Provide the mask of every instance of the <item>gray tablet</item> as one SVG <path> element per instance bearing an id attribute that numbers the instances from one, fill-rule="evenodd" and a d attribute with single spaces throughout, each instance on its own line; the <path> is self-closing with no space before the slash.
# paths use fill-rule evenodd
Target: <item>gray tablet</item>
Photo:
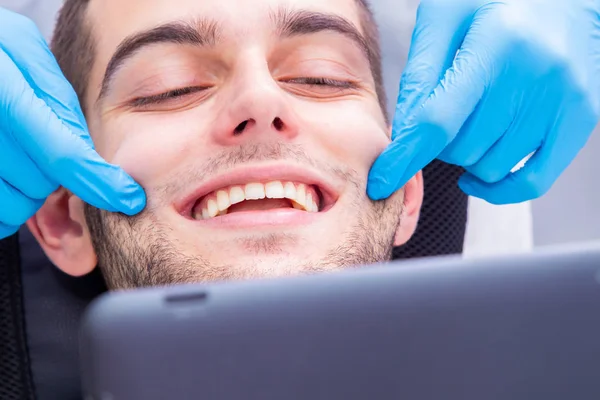
<path id="1" fill-rule="evenodd" d="M 576 251 L 552 252 L 492 260 L 463 261 L 455 258 L 393 264 L 318 276 L 259 281 L 160 288 L 106 295 L 92 304 L 82 325 L 81 352 L 84 390 L 88 399 L 105 400 L 203 399 L 212 400 L 367 400 L 429 399 L 492 400 L 600 400 L 600 248 Z"/>

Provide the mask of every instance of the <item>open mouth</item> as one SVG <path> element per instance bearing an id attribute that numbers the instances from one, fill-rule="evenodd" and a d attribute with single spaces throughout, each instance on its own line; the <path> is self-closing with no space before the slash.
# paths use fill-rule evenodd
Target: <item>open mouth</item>
<path id="1" fill-rule="evenodd" d="M 236 213 L 258 211 L 267 211 L 285 209 L 294 209 L 302 212 L 315 213 L 328 209 L 332 202 L 323 194 L 323 190 L 316 185 L 311 185 L 303 183 L 290 181 L 277 181 L 261 182 L 254 182 L 243 185 L 234 185 L 218 189 L 198 199 L 193 206 L 191 212 L 192 218 L 196 220 L 208 220 L 225 215 Z"/>

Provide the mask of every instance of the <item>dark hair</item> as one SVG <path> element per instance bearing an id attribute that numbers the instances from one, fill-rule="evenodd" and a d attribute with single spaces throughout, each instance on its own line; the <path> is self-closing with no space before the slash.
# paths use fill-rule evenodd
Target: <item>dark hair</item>
<path id="1" fill-rule="evenodd" d="M 59 12 L 54 33 L 51 44 L 51 48 L 65 76 L 73 86 L 85 111 L 85 99 L 90 72 L 93 66 L 95 51 L 95 43 L 92 36 L 92 29 L 86 16 L 90 0 L 65 0 L 63 6 Z M 367 43 L 372 72 L 380 105 L 387 122 L 388 120 L 386 104 L 387 100 L 383 82 L 381 51 L 379 32 L 373 13 L 367 0 L 355 0 L 359 8 L 361 23 Z"/>
<path id="2" fill-rule="evenodd" d="M 89 77 L 94 62 L 95 50 L 95 44 L 92 38 L 91 29 L 86 18 L 87 10 L 90 0 L 65 0 L 59 12 L 51 44 L 52 51 L 64 75 L 74 88 L 82 107 L 85 112 L 85 99 Z"/>

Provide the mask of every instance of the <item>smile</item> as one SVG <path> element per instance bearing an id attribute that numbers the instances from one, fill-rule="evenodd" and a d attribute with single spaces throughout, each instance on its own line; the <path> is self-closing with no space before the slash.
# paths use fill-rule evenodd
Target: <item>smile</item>
<path id="1" fill-rule="evenodd" d="M 192 210 L 192 217 L 197 220 L 205 220 L 237 212 L 260 211 L 266 211 L 280 209 L 292 208 L 306 212 L 315 213 L 320 211 L 322 202 L 320 192 L 316 186 L 295 182 L 272 181 L 267 183 L 253 182 L 243 186 L 237 185 L 219 189 L 210 193 L 199 200 Z"/>
<path id="2" fill-rule="evenodd" d="M 246 167 L 206 181 L 179 201 L 176 206 L 181 214 L 194 221 L 216 227 L 238 228 L 245 227 L 257 227 L 261 225 L 295 225 L 309 223 L 315 218 L 333 207 L 337 200 L 339 188 L 322 178 L 318 173 L 288 165 Z"/>

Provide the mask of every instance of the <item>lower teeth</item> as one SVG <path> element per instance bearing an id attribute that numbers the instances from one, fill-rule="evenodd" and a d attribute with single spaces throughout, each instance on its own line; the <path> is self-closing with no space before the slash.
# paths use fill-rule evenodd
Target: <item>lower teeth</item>
<path id="1" fill-rule="evenodd" d="M 294 209 L 303 210 L 301 211 L 306 211 L 306 208 L 297 203 L 298 202 L 293 201 L 291 202 Z"/>

